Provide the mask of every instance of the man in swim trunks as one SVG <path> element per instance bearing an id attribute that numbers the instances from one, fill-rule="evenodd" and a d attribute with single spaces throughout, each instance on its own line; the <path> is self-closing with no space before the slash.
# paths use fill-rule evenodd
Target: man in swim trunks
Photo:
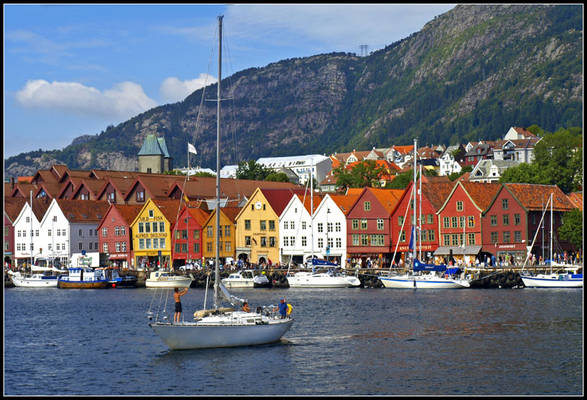
<path id="1" fill-rule="evenodd" d="M 175 311 L 174 318 L 174 322 L 180 322 L 180 317 L 182 312 L 182 308 L 181 301 L 180 297 L 186 294 L 188 290 L 189 289 L 185 288 L 181 291 L 177 290 L 179 289 L 177 288 L 174 289 Z"/>

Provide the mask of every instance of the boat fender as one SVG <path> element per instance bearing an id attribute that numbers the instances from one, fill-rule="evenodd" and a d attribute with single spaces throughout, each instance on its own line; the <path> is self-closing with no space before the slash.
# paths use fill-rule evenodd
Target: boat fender
<path id="1" fill-rule="evenodd" d="M 293 306 L 292 305 L 288 303 L 287 306 L 287 313 L 288 317 L 292 312 L 293 310 Z"/>

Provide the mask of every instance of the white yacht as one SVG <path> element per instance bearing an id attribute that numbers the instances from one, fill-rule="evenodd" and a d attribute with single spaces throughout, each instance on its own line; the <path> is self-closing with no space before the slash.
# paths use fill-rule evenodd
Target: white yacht
<path id="1" fill-rule="evenodd" d="M 228 288 L 250 288 L 267 287 L 271 284 L 266 275 L 262 274 L 255 275 L 253 270 L 244 270 L 232 273 L 226 278 L 222 279 L 221 281 L 224 286 Z"/>
<path id="2" fill-rule="evenodd" d="M 186 276 L 176 275 L 166 271 L 153 271 L 145 282 L 145 288 L 186 288 L 190 287 L 192 280 L 191 278 Z"/>
<path id="3" fill-rule="evenodd" d="M 29 274 L 25 275 L 17 271 L 17 272 L 8 271 L 12 281 L 16 287 L 44 288 L 53 287 L 57 287 L 58 280 L 58 276 L 46 275 L 42 273 Z"/>

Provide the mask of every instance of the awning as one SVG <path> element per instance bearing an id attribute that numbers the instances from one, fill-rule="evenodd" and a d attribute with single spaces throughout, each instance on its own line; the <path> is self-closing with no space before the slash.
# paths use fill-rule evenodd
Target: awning
<path id="1" fill-rule="evenodd" d="M 465 247 L 459 246 L 442 246 L 437 248 L 434 252 L 434 256 L 439 256 L 450 255 L 450 251 L 452 250 L 453 255 L 475 255 L 479 254 L 482 246 L 478 245 L 470 245 Z"/>

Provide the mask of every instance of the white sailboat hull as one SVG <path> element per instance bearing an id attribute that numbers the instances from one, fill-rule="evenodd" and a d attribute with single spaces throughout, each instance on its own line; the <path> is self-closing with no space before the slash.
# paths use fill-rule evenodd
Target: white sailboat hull
<path id="1" fill-rule="evenodd" d="M 385 288 L 415 289 L 413 288 L 426 289 L 457 289 L 470 287 L 469 281 L 457 279 L 427 276 L 403 275 L 396 275 L 398 276 L 379 277 Z"/>
<path id="2" fill-rule="evenodd" d="M 360 285 L 360 281 L 358 278 L 351 276 L 332 276 L 328 274 L 323 274 L 299 273 L 287 277 L 288 283 L 291 288 L 338 288 L 355 287 Z"/>
<path id="3" fill-rule="evenodd" d="M 172 275 L 167 272 L 162 272 L 156 271 L 152 272 L 149 278 L 145 280 L 145 288 L 189 288 L 191 284 L 192 280 L 190 277 L 174 275 Z"/>
<path id="4" fill-rule="evenodd" d="M 582 277 L 578 278 L 573 278 L 567 274 L 558 274 L 541 274 L 534 276 L 530 276 L 522 275 L 521 277 L 525 287 L 532 288 L 583 288 L 583 281 Z"/>
<path id="5" fill-rule="evenodd" d="M 211 348 L 245 346 L 265 344 L 279 341 L 292 324 L 294 319 L 273 320 L 266 324 L 243 324 L 236 321 L 232 323 L 227 320 L 215 322 L 213 318 L 209 321 L 205 318 L 200 321 L 176 324 L 164 323 L 153 323 L 149 325 L 171 350 L 179 350 Z"/>
<path id="6" fill-rule="evenodd" d="M 17 275 L 12 275 L 12 281 L 16 287 L 44 288 L 53 287 L 57 287 L 58 280 L 57 277 L 45 278 L 44 279 L 39 275 L 34 275 L 30 277 L 23 276 L 19 274 Z"/>

